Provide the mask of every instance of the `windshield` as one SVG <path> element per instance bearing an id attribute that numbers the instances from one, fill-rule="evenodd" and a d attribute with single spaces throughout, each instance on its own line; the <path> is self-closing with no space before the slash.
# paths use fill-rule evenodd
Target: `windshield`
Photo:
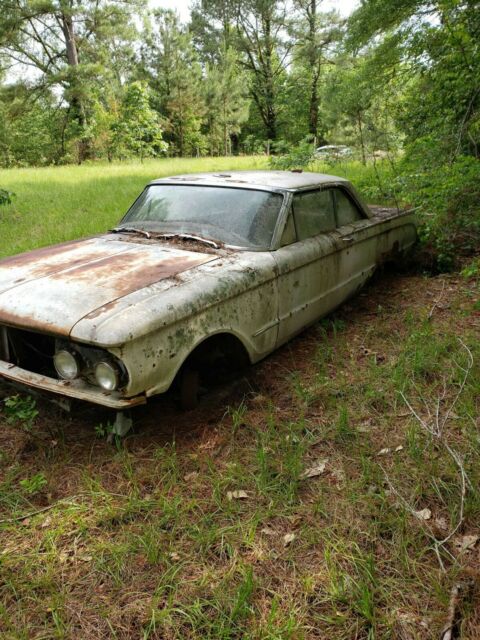
<path id="1" fill-rule="evenodd" d="M 120 227 L 133 227 L 154 233 L 177 234 L 187 234 L 197 236 L 230 245 L 255 249 L 269 249 L 283 198 L 280 194 L 262 191 L 225 187 L 158 184 L 147 187 L 123 218 Z"/>

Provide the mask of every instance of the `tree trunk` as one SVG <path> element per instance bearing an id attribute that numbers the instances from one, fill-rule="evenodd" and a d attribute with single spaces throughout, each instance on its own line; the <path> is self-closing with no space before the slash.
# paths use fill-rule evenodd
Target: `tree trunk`
<path id="1" fill-rule="evenodd" d="M 266 16 L 264 20 L 265 28 L 265 119 L 267 138 L 270 140 L 276 140 L 277 136 L 277 117 L 275 105 L 275 94 L 272 59 L 274 46 L 271 35 L 271 21 L 270 16 Z"/>
<path id="2" fill-rule="evenodd" d="M 276 85 L 279 68 L 275 69 L 276 61 L 275 55 L 278 38 L 278 32 L 276 18 L 276 4 L 274 0 L 256 0 L 255 2 L 245 3 L 240 2 L 237 11 L 237 26 L 238 32 L 241 37 L 241 45 L 246 57 L 245 66 L 251 71 L 253 78 L 251 89 L 251 96 L 257 108 L 265 129 L 265 134 L 268 140 L 274 141 L 277 137 L 277 89 Z M 253 13 L 245 18 L 249 11 Z"/>
<path id="3" fill-rule="evenodd" d="M 231 154 L 237 156 L 235 155 L 239 155 L 239 138 L 238 134 L 230 134 L 230 144 Z"/>
<path id="4" fill-rule="evenodd" d="M 318 120 L 319 104 L 317 84 L 314 80 L 312 82 L 310 99 L 309 118 L 309 132 L 311 133 L 315 140 L 318 138 Z"/>
<path id="5" fill-rule="evenodd" d="M 184 139 L 183 126 L 183 122 L 180 120 L 179 124 L 178 135 L 179 155 L 180 157 L 184 157 Z"/>
<path id="6" fill-rule="evenodd" d="M 360 112 L 358 112 L 357 115 L 357 121 L 359 132 L 360 141 L 362 158 L 362 164 L 366 166 L 366 154 L 363 133 L 362 121 Z"/>
<path id="7" fill-rule="evenodd" d="M 78 54 L 75 39 L 74 26 L 72 16 L 64 13 L 61 14 L 62 28 L 65 40 L 68 64 L 73 67 L 77 67 L 79 63 Z"/>
<path id="8" fill-rule="evenodd" d="M 78 73 L 79 60 L 77 47 L 75 39 L 75 32 L 73 19 L 71 14 L 63 11 L 60 16 L 60 20 L 65 41 L 67 60 L 70 72 L 69 76 L 70 104 L 73 116 L 77 123 L 80 131 L 80 135 L 78 151 L 78 163 L 80 164 L 90 156 L 91 151 L 90 146 L 90 142 L 85 136 L 85 129 L 87 124 L 85 110 L 81 94 L 81 88 Z"/>
<path id="9" fill-rule="evenodd" d="M 316 44 L 317 16 L 317 0 L 310 0 L 310 4 L 307 12 L 308 20 L 309 62 L 312 70 L 312 74 L 310 90 L 309 113 L 309 131 L 316 140 L 318 137 L 318 116 L 319 108 L 318 85 L 320 74 L 320 62 L 319 57 L 321 54 L 317 51 Z"/>
<path id="10" fill-rule="evenodd" d="M 225 96 L 222 96 L 223 100 L 223 142 L 224 150 L 223 155 L 226 156 L 228 155 L 228 133 L 227 118 L 226 113 Z"/>

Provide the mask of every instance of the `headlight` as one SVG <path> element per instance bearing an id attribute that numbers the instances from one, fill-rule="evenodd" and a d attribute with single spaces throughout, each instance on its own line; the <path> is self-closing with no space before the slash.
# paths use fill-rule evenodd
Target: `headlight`
<path id="1" fill-rule="evenodd" d="M 118 369 L 115 365 L 108 362 L 100 361 L 95 368 L 95 377 L 99 386 L 108 391 L 113 391 L 117 389 L 120 379 L 120 373 Z"/>
<path id="2" fill-rule="evenodd" d="M 54 359 L 54 365 L 57 372 L 60 377 L 67 380 L 73 380 L 79 376 L 81 369 L 81 363 L 80 356 L 68 350 L 61 350 L 56 352 Z"/>

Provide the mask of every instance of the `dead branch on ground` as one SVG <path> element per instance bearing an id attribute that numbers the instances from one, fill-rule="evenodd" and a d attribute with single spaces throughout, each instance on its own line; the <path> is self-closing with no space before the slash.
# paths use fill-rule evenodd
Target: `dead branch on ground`
<path id="1" fill-rule="evenodd" d="M 465 500 L 467 489 L 473 489 L 465 469 L 463 459 L 460 453 L 449 443 L 446 431 L 446 426 L 459 399 L 464 389 L 474 362 L 473 356 L 470 349 L 461 339 L 457 338 L 467 355 L 467 362 L 464 367 L 456 361 L 457 366 L 463 373 L 458 389 L 451 402 L 442 415 L 442 406 L 445 401 L 448 391 L 447 380 L 443 379 L 443 390 L 436 400 L 434 412 L 430 410 L 427 402 L 420 396 L 425 408 L 427 417 L 423 419 L 404 394 L 400 392 L 402 398 L 409 410 L 423 430 L 427 434 L 448 453 L 456 466 L 460 481 L 460 490 L 458 514 L 457 521 L 446 536 L 440 539 L 436 536 L 427 522 L 420 517 L 414 508 L 400 493 L 394 486 L 385 469 L 380 465 L 391 490 L 400 500 L 405 509 L 421 521 L 425 528 L 427 535 L 432 541 L 434 550 L 442 570 L 445 573 L 445 567 L 440 554 L 442 550 L 453 559 L 455 559 L 446 547 L 447 542 L 457 533 L 464 521 L 464 514 Z"/>

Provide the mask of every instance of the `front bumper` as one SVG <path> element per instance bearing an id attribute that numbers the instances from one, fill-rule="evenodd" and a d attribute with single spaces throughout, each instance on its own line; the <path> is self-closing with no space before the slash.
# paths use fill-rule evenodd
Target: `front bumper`
<path id="1" fill-rule="evenodd" d="M 121 410 L 145 403 L 147 398 L 143 395 L 139 395 L 128 399 L 115 392 L 109 393 L 98 389 L 93 389 L 86 383 L 81 380 L 75 380 L 71 381 L 55 379 L 25 370 L 11 363 L 0 360 L 0 377 L 4 378 L 9 381 L 34 389 L 61 395 L 66 397 L 80 400 L 104 406 L 109 408 Z"/>

